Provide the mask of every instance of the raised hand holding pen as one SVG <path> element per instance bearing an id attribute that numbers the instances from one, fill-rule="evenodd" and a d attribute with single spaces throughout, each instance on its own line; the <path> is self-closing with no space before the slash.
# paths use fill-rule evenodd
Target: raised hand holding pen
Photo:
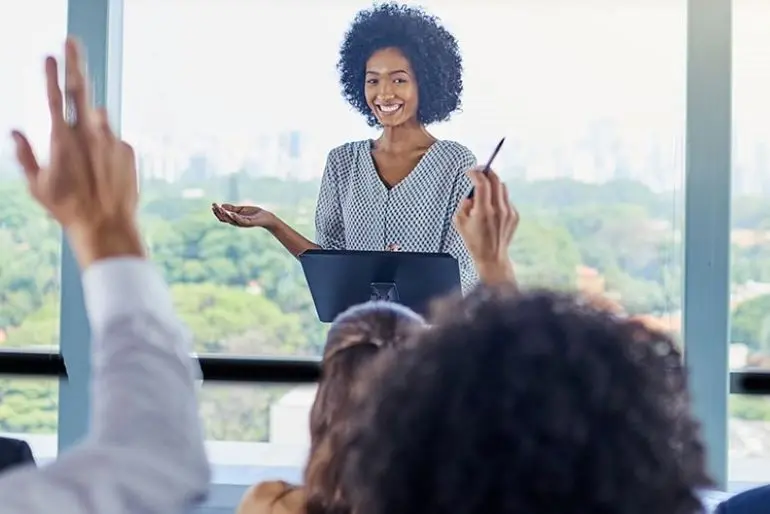
<path id="1" fill-rule="evenodd" d="M 484 171 L 486 167 L 476 167 L 468 171 L 476 192 L 473 198 L 466 198 L 460 204 L 454 216 L 455 227 L 463 239 L 483 282 L 488 284 L 504 282 L 515 282 L 512 263 L 508 254 L 509 247 L 519 223 L 519 215 L 515 208 L 510 204 L 507 189 L 493 170 Z"/>
<path id="2" fill-rule="evenodd" d="M 499 142 L 495 148 L 492 154 L 486 164 L 483 168 L 481 168 L 482 173 L 486 173 L 489 172 L 494 161 L 501 149 L 505 141 L 505 136 Z M 473 187 L 466 197 L 470 199 L 474 197 L 474 193 L 475 189 Z"/>

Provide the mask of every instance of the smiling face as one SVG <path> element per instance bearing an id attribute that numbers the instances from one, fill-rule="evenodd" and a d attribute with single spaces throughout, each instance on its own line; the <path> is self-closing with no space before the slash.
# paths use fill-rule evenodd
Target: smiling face
<path id="1" fill-rule="evenodd" d="M 417 83 L 411 65 L 404 55 L 397 48 L 386 48 L 373 53 L 366 64 L 365 95 L 369 107 L 383 127 L 395 127 L 416 120 L 418 104 L 418 94 Z"/>

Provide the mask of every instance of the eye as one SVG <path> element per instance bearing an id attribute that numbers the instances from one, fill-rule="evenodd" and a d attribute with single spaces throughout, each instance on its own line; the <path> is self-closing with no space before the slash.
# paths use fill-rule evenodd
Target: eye
<path id="1" fill-rule="evenodd" d="M 377 79 L 372 78 L 366 80 L 366 84 L 371 85 L 376 85 L 378 81 Z"/>
<path id="2" fill-rule="evenodd" d="M 397 78 L 393 81 L 397 84 L 402 84 L 407 82 L 407 80 L 403 78 Z"/>

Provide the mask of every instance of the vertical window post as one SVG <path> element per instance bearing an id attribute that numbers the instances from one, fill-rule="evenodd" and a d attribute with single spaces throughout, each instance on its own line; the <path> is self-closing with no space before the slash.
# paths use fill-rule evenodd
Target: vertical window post
<path id="1" fill-rule="evenodd" d="M 730 243 L 731 166 L 731 49 L 732 13 L 731 0 L 688 0 L 687 59 L 687 81 L 684 280 L 684 329 L 686 362 L 689 366 L 696 413 L 703 425 L 703 433 L 708 450 L 710 471 L 719 486 L 725 487 L 727 482 L 727 462 L 728 370 Z"/>
<path id="2" fill-rule="evenodd" d="M 59 451 L 63 451 L 83 437 L 88 430 L 90 393 L 90 332 L 84 305 L 79 268 L 64 236 L 62 242 L 60 348 L 70 377 L 60 381 L 59 394 L 59 419 L 58 442 Z M 92 94 L 95 104 L 108 107 L 114 129 L 118 130 L 120 126 L 120 81 L 122 40 L 122 18 L 123 0 L 69 0 L 68 6 L 67 29 L 68 34 L 77 36 L 83 44 L 92 81 Z"/>

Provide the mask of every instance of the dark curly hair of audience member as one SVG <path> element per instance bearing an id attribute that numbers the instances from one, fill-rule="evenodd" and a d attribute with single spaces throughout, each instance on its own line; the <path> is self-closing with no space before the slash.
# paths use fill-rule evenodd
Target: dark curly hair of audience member
<path id="1" fill-rule="evenodd" d="M 306 514 L 327 514 L 347 511 L 346 502 L 340 494 L 339 481 L 342 463 L 338 450 L 327 437 L 331 429 L 346 426 L 354 396 L 363 377 L 369 377 L 366 370 L 375 358 L 404 346 L 426 327 L 423 318 L 408 309 L 392 303 L 373 302 L 351 308 L 336 319 L 329 331 L 323 357 L 321 378 L 315 400 L 310 413 L 310 456 L 305 471 Z"/>
<path id="2" fill-rule="evenodd" d="M 686 376 L 676 345 L 665 335 L 596 307 L 585 299 L 545 291 L 519 295 L 505 289 L 481 288 L 445 310 L 443 318 L 394 362 L 377 368 L 362 395 L 366 398 L 340 446 L 347 456 L 342 482 L 353 512 L 371 514 L 525 514 L 691 514 L 702 511 L 696 490 L 710 486 L 698 425 L 691 415 Z"/>
<path id="3" fill-rule="evenodd" d="M 366 63 L 374 52 L 387 48 L 398 48 L 409 61 L 416 76 L 419 98 L 417 113 L 418 121 L 424 125 L 447 120 L 460 106 L 463 87 L 462 76 L 462 60 L 456 39 L 441 23 L 439 19 L 419 8 L 393 3 L 384 3 L 359 12 L 344 37 L 337 66 L 339 72 L 343 96 L 354 108 L 366 117 L 369 126 L 375 126 L 379 123 L 367 104 L 364 94 Z"/>

